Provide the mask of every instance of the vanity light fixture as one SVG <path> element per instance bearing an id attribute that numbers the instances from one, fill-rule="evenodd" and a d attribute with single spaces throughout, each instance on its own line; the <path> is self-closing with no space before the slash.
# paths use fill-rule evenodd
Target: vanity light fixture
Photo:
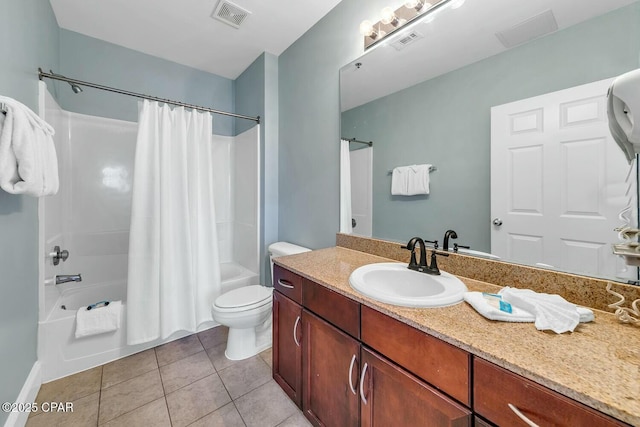
<path id="1" fill-rule="evenodd" d="M 385 7 L 381 13 L 381 19 L 375 24 L 368 20 L 363 21 L 360 25 L 360 32 L 364 37 L 364 44 L 365 50 L 368 49 L 396 31 L 415 21 L 419 18 L 428 21 L 433 19 L 432 14 L 444 6 L 448 4 L 453 8 L 459 8 L 466 0 L 431 0 L 428 2 L 424 0 L 406 0 L 402 6 L 394 11 L 391 7 Z"/>
<path id="2" fill-rule="evenodd" d="M 416 10 L 416 12 L 421 13 L 427 10 L 433 6 L 431 3 L 423 1 L 424 0 L 410 0 L 405 2 L 404 6 L 409 9 L 413 9 L 412 8 Z"/>

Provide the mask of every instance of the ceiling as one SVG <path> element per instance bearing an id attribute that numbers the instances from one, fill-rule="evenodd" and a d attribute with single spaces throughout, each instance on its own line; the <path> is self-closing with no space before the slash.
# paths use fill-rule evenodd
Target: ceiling
<path id="1" fill-rule="evenodd" d="M 302 3 L 296 0 L 232 0 L 233 3 L 251 12 L 238 29 L 212 18 L 211 15 L 220 0 L 50 0 L 59 26 L 65 29 L 228 78 L 235 79 L 263 52 L 279 55 L 341 1 L 335 0 L 306 1 Z"/>
<path id="2" fill-rule="evenodd" d="M 446 6 L 436 13 L 432 22 L 423 21 L 410 26 L 409 31 L 416 30 L 424 36 L 399 51 L 391 46 L 392 42 L 406 35 L 407 31 L 400 31 L 372 48 L 363 56 L 353 61 L 341 70 L 341 104 L 342 112 L 432 78 L 500 53 L 507 50 L 495 33 L 509 29 L 551 9 L 559 30 L 566 28 L 618 8 L 634 3 L 639 0 L 481 0 L 467 0 L 460 8 L 454 9 Z"/>

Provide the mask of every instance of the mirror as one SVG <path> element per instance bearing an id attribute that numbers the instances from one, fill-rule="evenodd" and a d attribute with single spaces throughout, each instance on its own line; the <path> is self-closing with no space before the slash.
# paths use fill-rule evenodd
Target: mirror
<path id="1" fill-rule="evenodd" d="M 628 165 L 620 149 L 607 150 L 614 140 L 589 127 L 596 122 L 606 126 L 604 93 L 597 97 L 569 91 L 570 101 L 560 100 L 548 117 L 535 102 L 547 102 L 551 93 L 561 93 L 572 88 L 589 88 L 594 81 L 607 88 L 608 80 L 640 66 L 640 2 L 628 0 L 495 0 L 467 1 L 458 9 L 444 8 L 428 22 L 418 22 L 390 37 L 341 69 L 341 137 L 373 142 L 370 172 L 372 237 L 404 243 L 413 236 L 442 241 L 445 230 L 454 229 L 459 237 L 452 241 L 484 254 L 498 253 L 495 234 L 513 224 L 513 215 L 529 213 L 546 221 L 546 197 L 555 191 L 561 222 L 553 226 L 562 231 L 571 230 L 572 236 L 557 235 L 551 251 L 540 231 L 551 227 L 542 223 L 526 232 L 507 233 L 507 250 L 499 254 L 502 260 L 623 281 L 638 278 L 637 268 L 626 265 L 622 259 L 611 255 L 611 244 L 620 241 L 610 225 L 584 221 L 602 216 L 597 210 L 605 206 L 617 227 L 626 224 L 637 226 L 637 171 Z M 552 157 L 494 157 L 492 151 L 498 119 L 492 119 L 492 111 L 510 120 L 510 130 L 531 139 L 520 144 L 520 153 L 528 151 L 549 152 L 546 148 L 535 149 L 529 131 L 544 129 L 554 121 L 570 129 L 575 122 L 589 125 L 568 139 L 577 144 L 560 144 Z M 391 170 L 399 166 L 428 163 L 438 168 L 429 174 L 430 190 L 428 195 L 405 196 L 391 195 Z M 493 205 L 497 198 L 508 199 L 507 218 L 497 216 Z M 351 152 L 368 148 L 365 144 L 350 143 Z M 503 226 L 492 225 L 494 219 L 505 221 Z M 542 133 L 538 142 L 553 139 Z M 507 172 L 496 172 L 508 163 Z M 630 205 L 621 218 L 618 213 Z M 511 106 L 504 111 L 494 107 Z"/>

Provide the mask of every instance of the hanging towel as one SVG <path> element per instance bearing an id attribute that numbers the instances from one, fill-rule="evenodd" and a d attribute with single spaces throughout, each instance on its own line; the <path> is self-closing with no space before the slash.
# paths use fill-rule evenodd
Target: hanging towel
<path id="1" fill-rule="evenodd" d="M 108 305 L 88 310 L 86 306 L 78 309 L 76 317 L 76 326 L 75 337 L 78 338 L 110 332 L 114 331 L 120 328 L 120 323 L 122 307 L 121 301 L 111 301 Z"/>
<path id="2" fill-rule="evenodd" d="M 57 157 L 52 136 L 56 133 L 53 128 L 22 103 L 8 97 L 0 96 L 0 102 L 4 104 L 6 109 L 6 115 L 0 113 L 0 188 L 11 194 L 25 194 L 38 197 L 56 194 L 59 186 Z"/>
<path id="3" fill-rule="evenodd" d="M 397 167 L 392 170 L 392 175 L 391 195 L 399 195 L 408 196 L 429 194 L 429 174 L 431 166 L 430 164 L 422 164 L 420 165 L 416 165 Z"/>
<path id="4" fill-rule="evenodd" d="M 492 320 L 510 322 L 532 323 L 536 321 L 535 315 L 512 304 L 512 313 L 505 312 L 491 305 L 483 296 L 482 292 L 466 292 L 463 299 L 468 303 L 479 313 L 486 318 Z M 576 307 L 579 317 L 581 323 L 593 321 L 594 317 L 593 311 L 584 307 Z"/>

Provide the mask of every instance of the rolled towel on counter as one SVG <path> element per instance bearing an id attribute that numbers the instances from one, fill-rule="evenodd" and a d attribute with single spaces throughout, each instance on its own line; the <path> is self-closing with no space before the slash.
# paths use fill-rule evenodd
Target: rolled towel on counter
<path id="1" fill-rule="evenodd" d="M 114 331 L 120 328 L 122 307 L 121 301 L 112 301 L 107 305 L 89 309 L 85 306 L 78 309 L 76 317 L 76 326 L 75 337 L 80 338 Z"/>
<path id="2" fill-rule="evenodd" d="M 569 329 L 559 327 L 558 323 L 563 324 L 553 319 L 555 309 L 546 308 L 541 311 L 546 313 L 541 316 L 541 320 L 538 320 L 538 315 L 533 312 L 530 303 L 524 305 L 528 306 L 524 308 L 520 300 L 516 298 L 505 298 L 503 292 L 516 291 L 515 293 L 522 291 L 526 291 L 521 298 L 527 298 L 531 299 L 531 293 L 541 297 L 544 306 L 549 299 L 548 297 L 557 297 L 566 303 L 572 306 L 577 318 L 580 323 L 590 322 L 594 320 L 594 315 L 593 311 L 587 308 L 577 306 L 568 302 L 558 295 L 540 294 L 530 290 L 523 290 L 506 287 L 498 293 L 503 296 L 503 300 L 511 305 L 511 313 L 503 311 L 498 308 L 491 305 L 488 300 L 484 297 L 482 292 L 466 292 L 463 299 L 468 303 L 479 313 L 486 318 L 492 320 L 509 322 L 536 323 L 537 329 L 541 330 L 546 329 L 550 329 L 557 333 L 560 333 L 574 330 L 576 325 L 573 324 L 574 316 L 571 317 L 572 320 L 569 326 L 574 325 Z M 562 302 L 555 298 L 550 299 L 563 306 Z M 569 309 L 568 305 L 563 307 Z"/>

